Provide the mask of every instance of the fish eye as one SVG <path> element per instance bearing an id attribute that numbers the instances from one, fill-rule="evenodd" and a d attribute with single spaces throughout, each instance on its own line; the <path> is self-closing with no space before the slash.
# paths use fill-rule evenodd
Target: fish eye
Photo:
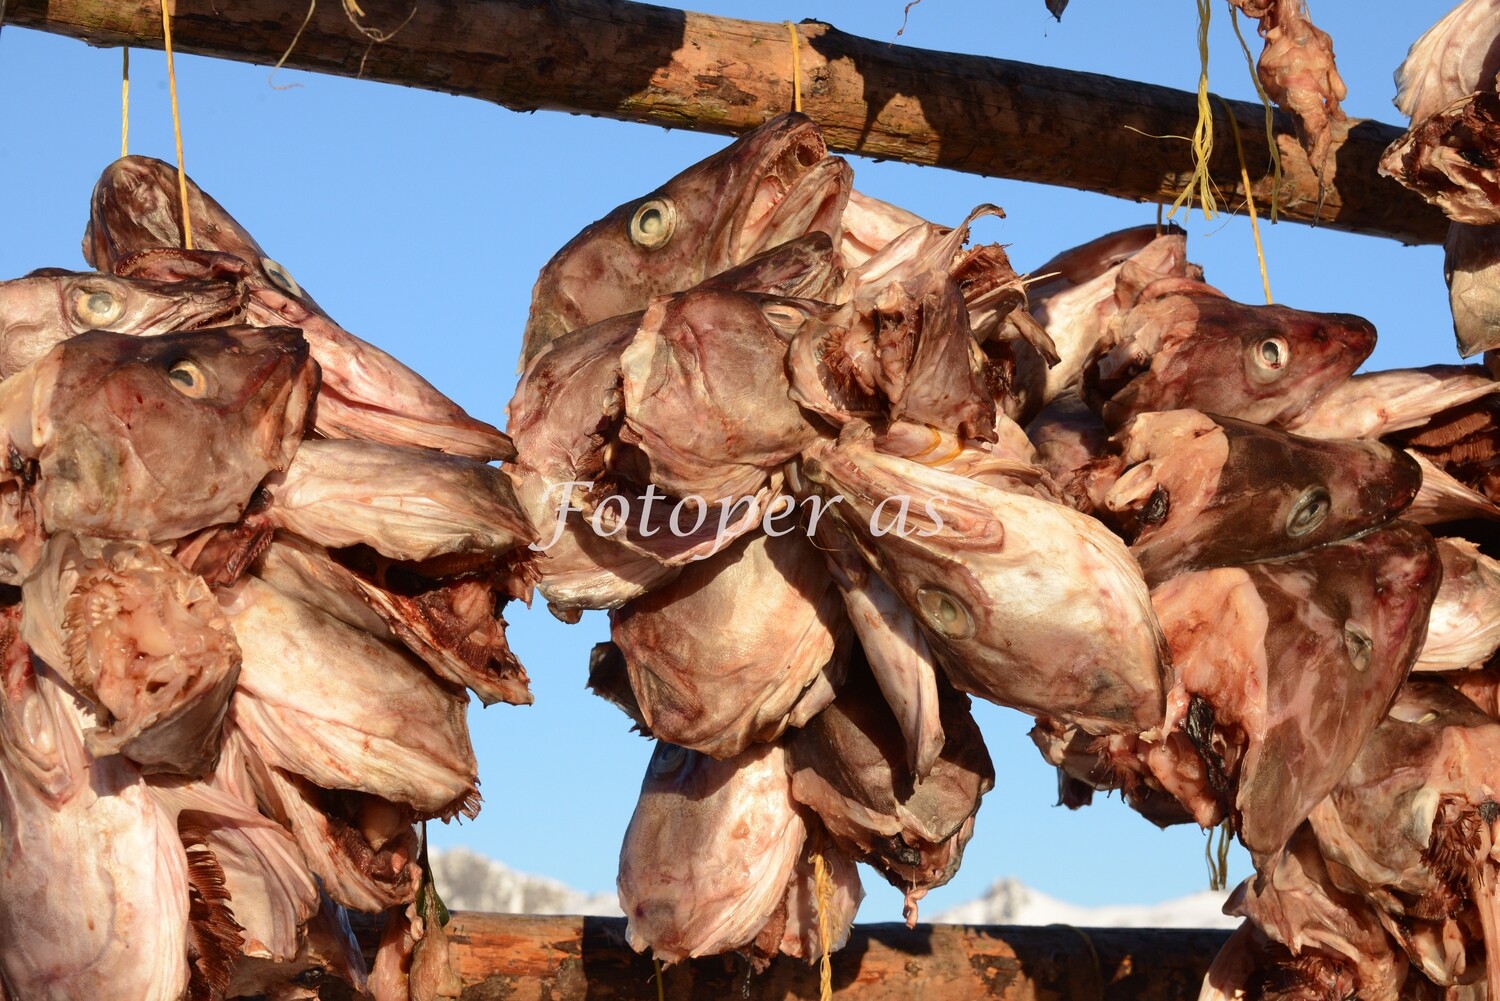
<path id="1" fill-rule="evenodd" d="M 192 399 L 200 399 L 207 395 L 209 388 L 208 375 L 197 363 L 189 359 L 181 359 L 172 364 L 168 370 L 167 376 L 174 389 Z"/>
<path id="2" fill-rule="evenodd" d="M 1420 706 L 1398 703 L 1389 710 L 1388 717 L 1401 722 L 1422 725 L 1428 724 L 1438 719 L 1438 712 L 1431 710 L 1425 710 Z"/>
<path id="3" fill-rule="evenodd" d="M 918 609 L 924 622 L 939 635 L 949 639 L 965 639 L 973 635 L 975 630 L 973 619 L 968 611 L 958 599 L 948 592 L 935 586 L 919 587 L 916 594 Z"/>
<path id="4" fill-rule="evenodd" d="M 1151 494 L 1140 516 L 1142 523 L 1149 525 L 1154 525 L 1164 521 L 1170 512 L 1170 495 L 1164 487 L 1158 485 Z"/>
<path id="5" fill-rule="evenodd" d="M 1290 361 L 1291 349 L 1286 339 L 1279 336 L 1272 336 L 1261 339 L 1250 348 L 1250 359 L 1253 371 L 1261 381 L 1272 381 L 1278 378 L 1283 370 Z"/>
<path id="6" fill-rule="evenodd" d="M 93 328 L 102 328 L 118 320 L 125 312 L 125 305 L 122 299 L 107 289 L 97 288 L 84 288 L 76 291 L 73 296 L 73 306 L 78 318 L 85 324 Z"/>
<path id="7" fill-rule="evenodd" d="M 1361 629 L 1355 626 L 1346 626 L 1344 632 L 1346 652 L 1355 669 L 1362 672 L 1367 669 L 1371 661 L 1373 653 L 1373 642 L 1370 636 Z"/>
<path id="8" fill-rule="evenodd" d="M 1300 537 L 1313 531 L 1325 520 L 1331 509 L 1331 501 L 1328 491 L 1319 485 L 1307 489 L 1293 507 L 1287 518 L 1285 530 L 1289 536 Z"/>
<path id="9" fill-rule="evenodd" d="M 315 986 L 321 983 L 327 975 L 325 968 L 314 966 L 303 971 L 292 979 L 300 986 Z"/>
<path id="10" fill-rule="evenodd" d="M 687 751 L 684 747 L 664 742 L 657 745 L 650 764 L 650 771 L 653 776 L 665 776 L 679 769 L 687 759 Z"/>
<path id="11" fill-rule="evenodd" d="M 288 294 L 300 297 L 304 294 L 297 282 L 292 278 L 287 270 L 277 262 L 267 257 L 261 257 L 261 264 L 273 284 Z"/>
<path id="12" fill-rule="evenodd" d="M 656 197 L 647 200 L 638 207 L 629 223 L 629 236 L 633 243 L 647 250 L 655 250 L 667 244 L 672 237 L 676 222 L 676 210 L 672 200 L 662 197 Z"/>

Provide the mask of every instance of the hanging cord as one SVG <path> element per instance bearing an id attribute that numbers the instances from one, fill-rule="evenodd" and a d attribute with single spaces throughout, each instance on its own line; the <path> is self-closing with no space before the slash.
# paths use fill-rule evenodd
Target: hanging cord
<path id="1" fill-rule="evenodd" d="M 129 111 L 129 88 L 130 78 L 129 47 L 122 47 L 122 86 L 121 93 L 122 97 L 121 158 L 128 156 Z"/>
<path id="2" fill-rule="evenodd" d="M 1270 220 L 1274 225 L 1278 220 L 1280 187 L 1282 178 L 1282 163 L 1278 145 L 1275 138 L 1273 105 L 1261 82 L 1251 53 L 1240 28 L 1237 9 L 1231 6 L 1231 22 L 1249 68 L 1251 78 L 1265 111 L 1265 125 L 1267 142 L 1270 155 L 1273 178 L 1271 195 Z"/>
<path id="3" fill-rule="evenodd" d="M 1214 830 L 1209 830 L 1205 846 L 1205 860 L 1209 870 L 1211 891 L 1222 891 L 1227 889 L 1228 873 L 1228 858 L 1230 846 L 1230 822 L 1227 818 L 1217 827 L 1218 841 L 1216 851 L 1214 843 Z"/>
<path id="4" fill-rule="evenodd" d="M 787 28 L 790 36 L 792 56 L 793 99 L 793 110 L 798 113 L 802 112 L 799 36 L 794 24 L 790 20 L 783 22 Z"/>
<path id="5" fill-rule="evenodd" d="M 665 997 L 663 975 L 663 968 L 660 959 L 653 955 L 652 960 L 654 967 L 658 1001 L 665 1001 Z"/>
<path id="6" fill-rule="evenodd" d="M 820 1001 L 832 1001 L 832 963 L 831 959 L 832 937 L 830 925 L 832 913 L 833 884 L 828 864 L 820 848 L 813 848 L 812 857 L 814 868 L 815 898 L 817 913 L 819 944 L 821 952 L 820 969 Z"/>
<path id="7" fill-rule="evenodd" d="M 1208 44 L 1211 0 L 1197 0 L 1199 15 L 1198 45 L 1200 56 L 1200 74 L 1197 96 L 1198 116 L 1192 139 L 1194 170 L 1183 190 L 1173 202 L 1167 217 L 1171 218 L 1182 205 L 1191 202 L 1194 188 L 1198 189 L 1199 207 L 1205 219 L 1213 218 L 1217 211 L 1208 164 L 1212 155 L 1213 139 L 1212 107 L 1209 100 L 1208 81 L 1209 51 Z"/>
<path id="8" fill-rule="evenodd" d="M 1244 156 L 1238 125 L 1232 110 L 1227 101 L 1220 97 L 1230 124 L 1240 168 L 1241 182 L 1244 187 L 1247 207 L 1266 301 L 1269 306 L 1273 301 L 1258 223 L 1253 193 Z"/>
<path id="9" fill-rule="evenodd" d="M 171 17 L 168 7 L 168 0 L 160 0 L 163 29 L 176 148 L 179 194 L 182 220 L 183 248 L 190 251 L 194 248 L 188 204 L 186 176 L 183 161 L 183 149 L 171 34 Z"/>

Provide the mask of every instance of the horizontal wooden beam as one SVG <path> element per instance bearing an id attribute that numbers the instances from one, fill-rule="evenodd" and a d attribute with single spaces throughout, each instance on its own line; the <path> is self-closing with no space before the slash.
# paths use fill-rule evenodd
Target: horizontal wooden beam
<path id="1" fill-rule="evenodd" d="M 273 64 L 291 47 L 285 66 L 477 97 L 520 111 L 551 109 L 724 134 L 740 134 L 791 106 L 793 52 L 785 25 L 729 19 L 616 0 L 361 0 L 363 24 L 395 33 L 383 43 L 360 32 L 337 0 L 318 3 L 293 47 L 292 40 L 309 9 L 306 0 L 175 0 L 174 45 L 183 51 L 260 64 Z M 797 25 L 804 110 L 819 122 L 834 150 L 1091 191 L 1142 201 L 1171 202 L 1187 182 L 1192 165 L 1184 142 L 1153 137 L 1193 134 L 1197 95 L 1152 85 L 998 59 L 930 51 L 858 38 L 819 21 Z M 1281 218 L 1418 243 L 1441 243 L 1448 224 L 1439 212 L 1375 170 L 1380 154 L 1401 130 L 1373 121 L 1357 121 L 1338 155 L 1335 185 L 1321 192 L 1285 116 L 1277 116 L 1285 175 L 1278 196 Z M 161 47 L 159 0 L 6 0 L 6 22 L 84 39 L 91 44 Z M 1263 111 L 1259 105 L 1230 101 L 1262 212 L 1271 196 Z M 1228 207 L 1241 206 L 1245 194 L 1226 116 L 1218 102 L 1212 176 Z"/>
<path id="2" fill-rule="evenodd" d="M 1215 930 L 1087 929 L 1063 925 L 1041 927 L 857 924 L 848 944 L 833 957 L 834 998 L 847 1001 L 1196 1001 L 1205 971 L 1229 933 Z M 624 918 L 509 915 L 457 912 L 447 927 L 452 956 L 464 984 L 463 1001 L 648 1001 L 658 996 L 652 961 L 627 947 Z M 756 974 L 738 954 L 688 961 L 665 969 L 662 984 L 665 1001 L 816 999 L 819 995 L 818 968 L 781 956 Z"/>

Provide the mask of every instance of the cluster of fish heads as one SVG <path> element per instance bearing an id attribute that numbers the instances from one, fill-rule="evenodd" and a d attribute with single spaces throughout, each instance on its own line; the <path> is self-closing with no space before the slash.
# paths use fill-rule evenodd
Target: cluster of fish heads
<path id="1" fill-rule="evenodd" d="M 315 998 L 326 981 L 378 1000 L 455 996 L 418 825 L 478 811 L 477 770 L 465 719 L 469 690 L 486 702 L 529 703 L 527 675 L 506 646 L 502 606 L 530 594 L 533 530 L 499 461 L 514 457 L 513 445 L 396 360 L 338 326 L 221 206 L 189 181 L 186 196 L 197 247 L 183 250 L 177 171 L 159 161 L 130 156 L 108 167 L 96 187 L 83 251 L 91 272 L 47 268 L 0 284 L 0 429 L 7 457 L 0 478 L 0 965 L 0 995 L 18 998 Z M 351 911 L 381 915 L 383 934 L 372 970 L 351 931 Z"/>
<path id="2" fill-rule="evenodd" d="M 1108 235 L 1017 275 L 999 245 L 968 246 L 968 229 L 991 205 L 948 227 L 862 194 L 804 116 L 783 115 L 583 230 L 544 267 L 534 292 L 519 387 L 509 406 L 516 494 L 541 536 L 537 589 L 561 619 L 608 608 L 612 639 L 594 649 L 589 683 L 657 744 L 621 852 L 618 886 L 631 944 L 666 962 L 733 951 L 762 966 L 779 953 L 813 961 L 845 942 L 859 902 L 861 861 L 905 893 L 908 922 L 924 894 L 954 875 L 995 772 L 969 708 L 973 696 L 1034 715 L 1036 746 L 1059 768 L 1061 801 L 1076 807 L 1115 790 L 1153 823 L 1228 824 L 1251 851 L 1263 887 L 1384 725 L 1425 649 L 1446 666 L 1482 666 L 1500 640 L 1470 641 L 1462 616 L 1493 616 L 1497 592 L 1482 442 L 1495 441 L 1493 378 L 1476 365 L 1354 375 L 1375 346 L 1375 329 L 1359 316 L 1236 303 L 1203 280 L 1178 229 L 1147 227 Z"/>

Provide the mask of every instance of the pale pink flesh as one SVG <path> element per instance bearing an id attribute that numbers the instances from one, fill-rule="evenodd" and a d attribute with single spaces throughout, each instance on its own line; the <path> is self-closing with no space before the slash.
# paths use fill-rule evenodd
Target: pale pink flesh
<path id="1" fill-rule="evenodd" d="M 1288 430 L 1305 437 L 1332 439 L 1377 438 L 1394 432 L 1419 427 L 1447 409 L 1499 391 L 1500 384 L 1479 366 L 1437 365 L 1419 368 L 1391 370 L 1358 375 L 1327 390 L 1303 413 L 1286 426 Z"/>
<path id="2" fill-rule="evenodd" d="M 1462 0 L 1412 44 L 1406 58 L 1396 72 L 1398 92 L 1394 102 L 1415 124 L 1474 91 L 1494 89 L 1500 65 L 1500 52 L 1494 44 L 1500 34 L 1500 4 L 1493 0 Z"/>

